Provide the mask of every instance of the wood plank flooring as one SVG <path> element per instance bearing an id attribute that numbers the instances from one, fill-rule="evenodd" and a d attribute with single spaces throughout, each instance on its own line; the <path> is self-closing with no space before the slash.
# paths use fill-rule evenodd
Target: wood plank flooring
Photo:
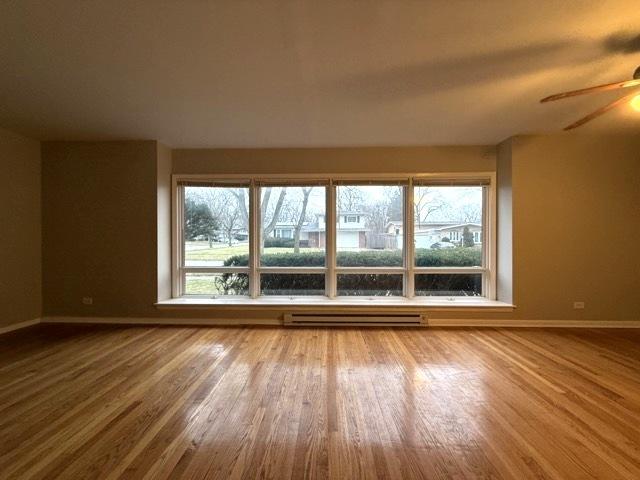
<path id="1" fill-rule="evenodd" d="M 290 479 L 486 479 L 640 479 L 640 330 L 537 329 L 330 329 L 142 327 L 42 326 L 0 337 L 0 477 L 4 479 L 55 478 L 80 479 Z"/>

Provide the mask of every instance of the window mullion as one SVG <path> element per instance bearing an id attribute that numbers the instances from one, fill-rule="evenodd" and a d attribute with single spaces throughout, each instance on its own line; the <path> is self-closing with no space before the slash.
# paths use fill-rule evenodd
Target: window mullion
<path id="1" fill-rule="evenodd" d="M 184 261 L 184 187 L 175 183 L 175 197 L 173 203 L 174 212 L 173 219 L 175 225 L 173 241 L 174 241 L 173 254 L 173 279 L 172 286 L 173 290 L 172 297 L 178 297 L 182 296 L 185 290 L 185 272 L 183 271 Z M 172 182 L 176 182 L 175 177 Z"/>
<path id="2" fill-rule="evenodd" d="M 483 191 L 483 220 L 482 231 L 483 265 L 486 270 L 484 277 L 485 296 L 491 300 L 495 300 L 497 296 L 496 287 L 496 243 L 497 239 L 496 226 L 496 193 L 495 176 L 488 186 L 484 186 Z"/>
<path id="3" fill-rule="evenodd" d="M 414 274 L 470 274 L 485 273 L 489 270 L 482 267 L 415 267 L 413 270 Z"/>
<path id="4" fill-rule="evenodd" d="M 183 267 L 181 271 L 185 274 L 190 273 L 218 273 L 222 274 L 227 273 L 249 273 L 251 268 L 242 266 L 236 267 L 199 267 Z"/>
<path id="5" fill-rule="evenodd" d="M 413 181 L 410 177 L 408 184 L 405 188 L 405 196 L 403 204 L 404 211 L 403 232 L 404 260 L 405 264 L 404 283 L 404 296 L 408 298 L 413 298 L 414 294 L 414 276 L 413 272 L 415 263 L 414 240 L 414 221 L 413 214 L 414 206 Z"/>
<path id="6" fill-rule="evenodd" d="M 259 267 L 258 270 L 261 274 L 326 274 L 327 270 L 325 267 Z"/>
<path id="7" fill-rule="evenodd" d="M 337 290 L 336 263 L 336 216 L 337 212 L 336 199 L 336 188 L 331 179 L 326 190 L 326 194 L 325 249 L 327 271 L 325 281 L 326 295 L 330 298 L 335 298 Z"/>
<path id="8" fill-rule="evenodd" d="M 250 186 L 250 197 L 249 220 L 250 226 L 249 230 L 250 248 L 249 262 L 250 266 L 249 279 L 249 293 L 251 298 L 258 298 L 260 290 L 260 273 L 258 267 L 260 259 L 260 190 L 253 179 Z"/>

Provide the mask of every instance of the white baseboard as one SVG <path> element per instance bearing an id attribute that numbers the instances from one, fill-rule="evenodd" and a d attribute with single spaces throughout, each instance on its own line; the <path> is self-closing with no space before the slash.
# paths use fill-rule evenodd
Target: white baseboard
<path id="1" fill-rule="evenodd" d="M 163 325 L 186 326 L 233 326 L 256 325 L 273 325 L 278 326 L 284 323 L 278 319 L 252 319 L 248 318 L 238 319 L 196 318 L 167 318 L 145 317 L 84 317 L 62 316 L 51 316 L 42 318 L 41 322 L 47 324 L 65 323 L 70 324 L 110 324 L 133 325 Z"/>
<path id="2" fill-rule="evenodd" d="M 136 317 L 88 317 L 52 316 L 6 327 L 11 330 L 39 323 L 95 324 L 145 325 L 204 326 L 234 326 L 257 325 L 282 326 L 283 321 L 279 319 L 256 319 L 246 318 L 242 319 L 206 318 L 174 318 Z M 425 326 L 438 327 L 515 327 L 538 328 L 640 328 L 640 320 L 619 321 L 615 320 L 527 320 L 505 319 L 427 319 Z"/>
<path id="3" fill-rule="evenodd" d="M 427 321 L 428 326 L 437 327 L 515 327 L 538 328 L 640 328 L 640 320 L 613 320 L 609 321 L 605 320 L 528 320 L 506 319 L 431 319 L 430 317 Z"/>
<path id="4" fill-rule="evenodd" d="M 25 328 L 41 323 L 41 318 L 37 318 L 17 323 L 15 323 L 4 327 L 0 327 L 0 335 L 6 333 L 17 330 Z"/>

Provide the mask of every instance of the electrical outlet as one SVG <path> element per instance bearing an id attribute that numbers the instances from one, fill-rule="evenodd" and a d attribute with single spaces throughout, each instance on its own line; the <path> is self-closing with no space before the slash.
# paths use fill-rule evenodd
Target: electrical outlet
<path id="1" fill-rule="evenodd" d="M 82 304 L 87 305 L 92 305 L 93 303 L 93 298 L 91 297 L 83 297 L 82 300 Z"/>
<path id="2" fill-rule="evenodd" d="M 573 308 L 576 309 L 584 309 L 585 307 L 585 302 L 579 301 L 575 301 L 573 304 Z"/>

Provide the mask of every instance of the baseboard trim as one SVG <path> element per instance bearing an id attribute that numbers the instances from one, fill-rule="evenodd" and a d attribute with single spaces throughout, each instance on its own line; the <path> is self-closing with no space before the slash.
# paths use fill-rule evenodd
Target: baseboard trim
<path id="1" fill-rule="evenodd" d="M 428 326 L 435 327 L 510 327 L 533 328 L 640 328 L 640 320 L 623 320 L 625 321 L 613 320 L 609 321 L 605 320 L 528 320 L 506 319 L 433 319 L 429 318 L 427 321 Z"/>
<path id="2" fill-rule="evenodd" d="M 0 327 L 0 335 L 11 332 L 17 330 L 29 327 L 41 323 L 41 318 L 37 318 L 17 323 L 15 323 L 4 327 Z"/>
<path id="3" fill-rule="evenodd" d="M 266 325 L 279 326 L 283 324 L 282 320 L 278 319 L 234 319 L 200 318 L 166 318 L 144 317 L 84 317 L 62 316 L 51 316 L 42 318 L 41 323 L 46 324 L 107 324 L 130 325 L 145 325 L 190 326 L 236 326 L 259 325 Z"/>
<path id="4" fill-rule="evenodd" d="M 24 328 L 37 323 L 50 324 L 103 324 L 136 325 L 211 326 L 247 326 L 254 325 L 283 326 L 284 322 L 280 319 L 266 319 L 256 318 L 252 319 L 208 318 L 177 318 L 133 317 L 89 317 L 51 316 L 5 327 L 9 331 Z M 437 327 L 502 327 L 541 328 L 640 328 L 640 320 L 621 321 L 617 320 L 608 321 L 604 320 L 527 320 L 505 319 L 437 319 L 427 318 L 424 326 Z M 5 332 L 0 329 L 0 334 Z"/>

